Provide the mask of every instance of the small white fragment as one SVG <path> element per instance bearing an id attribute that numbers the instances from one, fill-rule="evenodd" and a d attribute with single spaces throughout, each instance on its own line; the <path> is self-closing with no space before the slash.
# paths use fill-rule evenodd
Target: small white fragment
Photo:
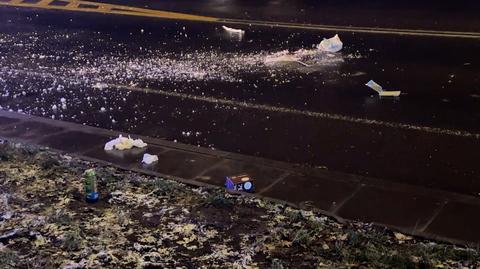
<path id="1" fill-rule="evenodd" d="M 153 155 L 146 153 L 143 155 L 142 163 L 148 164 L 147 165 L 158 161 L 158 157 L 157 155 Z"/>
<path id="2" fill-rule="evenodd" d="M 226 31 L 230 33 L 240 34 L 241 35 L 245 34 L 245 31 L 241 29 L 237 29 L 228 27 L 226 26 L 222 26 L 222 28 Z"/>
<path id="3" fill-rule="evenodd" d="M 134 147 L 143 148 L 147 146 L 147 144 L 140 139 L 134 139 L 132 143 Z"/>
<path id="4" fill-rule="evenodd" d="M 101 89 L 108 88 L 108 84 L 104 83 L 96 82 L 98 83 L 95 83 L 92 87 L 92 88 L 97 89 Z"/>
<path id="5" fill-rule="evenodd" d="M 336 52 L 340 51 L 343 47 L 343 44 L 338 35 L 337 33 L 334 37 L 327 39 L 322 40 L 320 44 L 316 47 L 319 49 L 328 52 Z"/>
<path id="6" fill-rule="evenodd" d="M 383 90 L 383 87 L 372 80 L 371 80 L 365 84 L 367 86 L 375 91 L 382 97 L 396 97 L 400 96 L 401 92 L 402 91 L 387 91 Z"/>

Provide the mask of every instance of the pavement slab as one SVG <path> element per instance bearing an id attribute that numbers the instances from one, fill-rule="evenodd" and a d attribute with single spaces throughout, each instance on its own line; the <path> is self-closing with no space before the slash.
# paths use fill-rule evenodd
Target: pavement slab
<path id="1" fill-rule="evenodd" d="M 440 238 L 454 238 L 461 240 L 476 242 L 480 242 L 480 234 L 479 230 L 480 224 L 480 204 L 467 203 L 463 202 L 451 202 L 446 204 L 444 208 L 428 227 L 425 231 L 427 233 L 438 236 Z"/>
<path id="2" fill-rule="evenodd" d="M 20 124 L 16 124 L 12 126 L 4 126 L 2 129 L 3 133 L 6 137 L 29 138 L 34 138 L 34 139 L 62 131 L 64 129 L 61 127 L 54 127 L 47 125 L 43 123 L 35 122 L 25 122 Z"/>
<path id="3" fill-rule="evenodd" d="M 1 126 L 8 125 L 13 123 L 18 122 L 18 121 L 19 120 L 5 117 L 0 117 L 0 124 Z"/>
<path id="4" fill-rule="evenodd" d="M 86 152 L 85 155 L 89 157 L 102 160 L 108 162 L 116 163 L 128 169 L 133 163 L 137 163 L 141 161 L 144 153 L 151 151 L 152 147 L 155 148 L 155 151 L 164 151 L 165 149 L 159 147 L 153 146 L 149 146 L 147 150 L 147 148 L 134 148 L 130 150 L 120 151 L 117 150 L 105 151 L 103 145 L 102 145 L 94 147 L 95 148 Z"/>
<path id="5" fill-rule="evenodd" d="M 222 159 L 212 156 L 204 155 L 192 152 L 180 151 L 174 150 L 170 150 L 165 152 L 158 154 L 159 161 L 149 165 L 138 164 L 138 166 L 141 166 L 149 170 L 152 170 L 163 174 L 186 179 L 192 179 L 205 169 L 213 165 Z"/>
<path id="6" fill-rule="evenodd" d="M 255 189 L 260 192 L 269 186 L 282 176 L 286 171 L 259 164 L 255 164 L 254 162 L 225 159 L 214 167 L 205 171 L 197 177 L 197 180 L 203 182 L 220 186 L 225 185 L 225 176 L 233 176 L 243 174 L 247 174 L 253 178 Z"/>
<path id="7" fill-rule="evenodd" d="M 331 211 L 342 203 L 346 199 L 353 194 L 358 187 L 356 182 L 349 181 L 335 180 L 327 178 L 310 177 L 301 175 L 294 174 L 290 175 L 280 182 L 264 192 L 261 193 L 266 196 L 282 200 L 287 200 L 299 205 L 309 204 L 326 211 Z"/>
<path id="8" fill-rule="evenodd" d="M 416 231 L 427 225 L 438 210 L 443 206 L 444 200 L 438 197 L 417 194 L 411 191 L 406 192 L 393 189 L 385 189 L 373 186 L 365 186 L 340 208 L 336 213 L 343 218 L 357 220 L 365 222 L 373 222 L 381 224 L 400 228 L 404 230 Z"/>
<path id="9" fill-rule="evenodd" d="M 63 133 L 59 134 L 50 136 L 40 141 L 39 144 L 47 146 L 59 150 L 71 153 L 77 153 L 85 151 L 91 148 L 96 146 L 103 145 L 107 137 L 95 134 L 88 133 L 79 131 L 70 131 Z"/>

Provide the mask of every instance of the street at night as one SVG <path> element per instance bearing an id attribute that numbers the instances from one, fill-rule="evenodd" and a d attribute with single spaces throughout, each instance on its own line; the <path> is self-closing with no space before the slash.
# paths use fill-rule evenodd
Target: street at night
<path id="1" fill-rule="evenodd" d="M 284 1 L 257 5 L 250 1 L 239 3 L 150 1 L 131 3 L 131 1 L 100 1 L 111 4 L 170 11 L 222 18 L 227 23 L 189 20 L 168 20 L 151 17 L 0 6 L 0 106 L 3 111 L 103 129 L 113 133 L 127 133 L 215 152 L 226 152 L 289 164 L 301 169 L 347 175 L 362 184 L 362 177 L 382 185 L 399 184 L 429 192 L 447 193 L 476 204 L 480 192 L 480 24 L 478 4 L 471 3 L 449 9 L 449 5 L 439 5 L 432 12 L 426 4 L 366 4 L 361 7 L 348 5 L 347 1 L 318 3 L 292 1 L 290 8 Z M 320 50 L 320 42 L 337 34 L 343 43 L 342 51 L 334 52 Z M 402 91 L 399 97 L 380 97 L 378 93 L 365 85 L 370 79 L 383 86 L 384 90 Z M 418 234 L 430 237 L 429 225 L 448 202 L 447 200 Z M 478 233 L 475 238 L 451 237 L 454 242 L 480 242 Z M 265 195 L 281 178 L 259 192 Z M 341 211 L 342 204 L 331 208 L 334 216 Z M 233 32 L 225 29 L 243 29 L 244 33 Z M 347 203 L 358 191 L 353 190 Z M 431 20 L 424 18 L 431 11 Z"/>

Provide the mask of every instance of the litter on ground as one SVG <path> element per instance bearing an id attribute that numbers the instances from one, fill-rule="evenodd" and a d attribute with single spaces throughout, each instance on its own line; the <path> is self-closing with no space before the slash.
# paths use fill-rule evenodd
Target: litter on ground
<path id="1" fill-rule="evenodd" d="M 387 91 L 383 90 L 383 87 L 372 80 L 371 80 L 365 84 L 367 86 L 372 89 L 378 93 L 380 97 L 396 97 L 400 96 L 401 92 L 402 91 Z"/>
<path id="2" fill-rule="evenodd" d="M 249 176 L 245 174 L 241 175 L 233 176 L 227 176 L 226 178 L 225 185 L 226 189 L 236 191 L 243 191 L 253 193 L 254 191 L 253 179 Z"/>
<path id="3" fill-rule="evenodd" d="M 112 140 L 106 143 L 104 149 L 105 150 L 109 151 L 114 149 L 119 150 L 123 150 L 130 149 L 134 147 L 141 148 L 143 148 L 147 146 L 146 142 L 145 144 L 141 139 L 134 139 L 130 138 L 130 135 L 128 138 L 124 137 L 121 136 L 123 135 L 119 135 L 119 137 Z"/>
<path id="4" fill-rule="evenodd" d="M 143 156 L 142 163 L 144 163 L 148 165 L 149 164 L 154 163 L 152 162 L 157 162 L 159 160 L 157 155 L 153 155 L 146 153 Z"/>
<path id="5" fill-rule="evenodd" d="M 222 26 L 223 29 L 228 32 L 233 34 L 237 34 L 241 35 L 245 34 L 245 31 L 241 29 L 239 29 L 231 28 L 226 26 Z"/>
<path id="6" fill-rule="evenodd" d="M 340 51 L 343 47 L 343 44 L 338 35 L 337 33 L 334 37 L 327 39 L 322 40 L 320 44 L 316 47 L 319 49 L 323 51 L 330 52 L 336 52 Z"/>

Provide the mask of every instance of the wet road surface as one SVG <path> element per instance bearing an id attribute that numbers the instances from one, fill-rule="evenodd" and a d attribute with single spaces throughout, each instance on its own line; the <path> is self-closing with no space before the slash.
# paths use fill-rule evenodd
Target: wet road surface
<path id="1" fill-rule="evenodd" d="M 318 53 L 315 47 L 324 37 L 331 37 L 331 32 L 295 31 L 283 29 L 250 27 L 243 38 L 228 35 L 217 24 L 178 22 L 129 17 L 0 8 L 0 104 L 4 109 L 174 140 L 181 142 L 346 172 L 475 195 L 480 192 L 479 142 L 480 124 L 480 43 L 474 39 L 414 37 L 345 33 L 340 35 L 346 47 L 338 54 Z M 371 78 L 387 88 L 401 90 L 404 94 L 398 99 L 380 99 L 364 85 Z M 275 62 L 285 49 L 299 56 L 305 64 Z"/>
<path id="2" fill-rule="evenodd" d="M 245 0 L 241 1 L 215 0 L 196 1 L 192 0 L 164 0 L 160 1 L 142 0 L 133 1 L 129 0 L 100 0 L 99 2 L 114 4 L 132 5 L 149 8 L 227 18 L 320 24 L 332 25 L 374 27 L 462 31 L 480 31 L 480 2 L 474 0 L 444 1 L 425 0 L 421 1 L 408 1 L 386 0 L 381 1 L 367 0 L 352 1 L 348 0 L 273 0 L 267 1 Z"/>

